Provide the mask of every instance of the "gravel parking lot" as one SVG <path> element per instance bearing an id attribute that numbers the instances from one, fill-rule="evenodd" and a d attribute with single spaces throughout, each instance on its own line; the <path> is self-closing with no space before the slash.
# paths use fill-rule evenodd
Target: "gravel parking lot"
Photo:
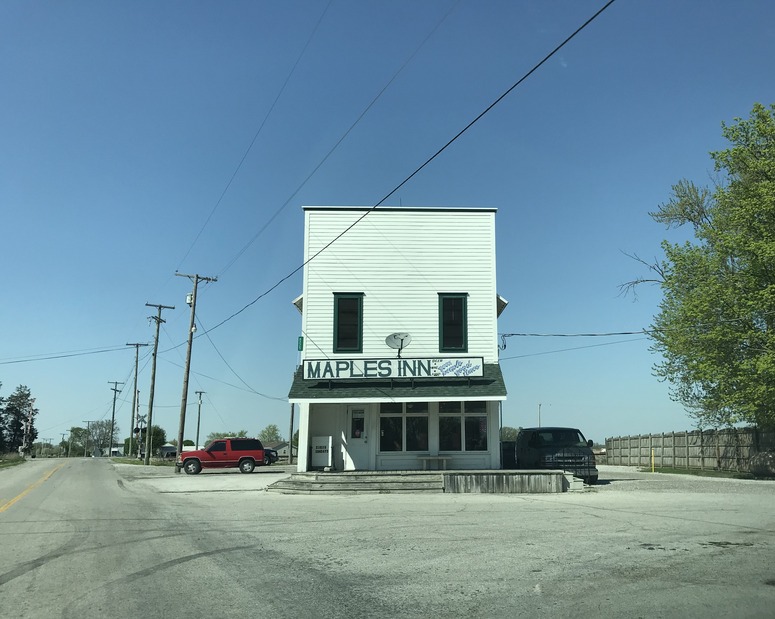
<path id="1" fill-rule="evenodd" d="M 204 489 L 256 489 L 265 480 L 256 475 L 235 474 L 173 478 L 159 476 L 150 482 L 181 506 L 188 506 L 186 520 L 192 531 L 200 531 L 203 523 L 224 533 L 233 530 L 242 539 L 260 544 L 275 566 L 292 566 L 276 584 L 276 595 L 264 599 L 265 612 L 284 612 L 288 595 L 304 610 L 315 608 L 330 617 L 376 616 L 441 617 L 464 615 L 475 617 L 735 617 L 774 617 L 775 600 L 775 483 L 638 472 L 627 467 L 601 466 L 601 483 L 585 491 L 550 495 L 486 495 L 482 494 L 289 496 L 262 492 L 244 492 L 228 503 L 239 506 L 241 515 L 230 513 L 226 521 L 218 500 Z"/>
<path id="2" fill-rule="evenodd" d="M 589 617 L 772 618 L 775 605 L 775 482 L 758 482 L 647 473 L 620 467 L 601 467 L 601 484 L 585 491 L 556 494 L 446 494 L 282 495 L 263 491 L 267 484 L 290 473 L 282 467 L 263 467 L 249 476 L 232 470 L 189 476 L 167 468 L 115 464 L 105 459 L 65 459 L 61 461 L 34 461 L 0 476 L 10 500 L 0 522 L 8 546 L 0 576 L 0 596 L 19 618 L 109 616 L 128 619 L 148 614 L 232 617 L 291 614 L 298 618 L 411 617 Z"/>

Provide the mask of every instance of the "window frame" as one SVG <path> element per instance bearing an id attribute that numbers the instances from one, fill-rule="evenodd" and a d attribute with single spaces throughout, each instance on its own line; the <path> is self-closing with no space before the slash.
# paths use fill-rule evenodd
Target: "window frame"
<path id="1" fill-rule="evenodd" d="M 382 402 L 380 406 L 379 414 L 380 434 L 380 454 L 418 454 L 429 453 L 430 406 L 430 402 L 413 402 L 409 403 L 389 402 Z M 395 418 L 401 420 L 400 449 L 383 449 L 382 442 L 382 418 Z M 426 444 L 424 449 L 409 449 L 408 445 L 412 441 L 407 434 L 409 427 L 408 419 L 425 419 Z M 416 406 L 417 410 L 410 410 Z"/>
<path id="2" fill-rule="evenodd" d="M 468 353 L 468 322 L 467 305 L 468 293 L 438 293 L 439 304 L 438 309 L 439 352 L 445 352 Z M 445 329 L 445 301 L 461 300 L 462 304 L 461 312 L 462 316 L 460 327 L 462 342 L 460 346 L 445 345 L 446 338 Z"/>
<path id="3" fill-rule="evenodd" d="M 333 315 L 333 336 L 332 349 L 334 353 L 363 353 L 363 301 L 364 293 L 360 292 L 350 292 L 340 293 L 334 292 Z M 357 317 L 358 323 L 356 327 L 357 335 L 357 345 L 354 347 L 345 347 L 339 345 L 339 337 L 341 329 L 340 304 L 344 300 L 358 300 Z"/>
<path id="4" fill-rule="evenodd" d="M 438 427 L 439 435 L 439 453 L 459 453 L 466 454 L 487 453 L 491 450 L 489 438 L 490 419 L 487 402 L 483 400 L 472 400 L 468 401 L 439 401 Z M 456 448 L 442 448 L 442 419 L 453 419 L 457 421 L 460 446 Z M 468 435 L 468 424 L 475 419 L 484 419 L 485 425 L 485 431 L 483 437 L 483 449 L 470 449 L 473 437 Z"/>

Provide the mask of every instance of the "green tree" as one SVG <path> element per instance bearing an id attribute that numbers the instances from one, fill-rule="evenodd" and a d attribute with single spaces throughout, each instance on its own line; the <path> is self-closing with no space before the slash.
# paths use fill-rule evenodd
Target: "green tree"
<path id="1" fill-rule="evenodd" d="M 35 400 L 31 395 L 30 388 L 20 384 L 15 391 L 5 400 L 0 417 L 0 421 L 6 451 L 16 451 L 21 447 L 28 452 L 38 435 L 38 431 L 35 427 L 35 419 L 39 411 L 34 406 Z"/>
<path id="2" fill-rule="evenodd" d="M 649 333 L 655 350 L 665 359 L 654 367 L 657 377 L 670 382 L 672 398 L 682 403 L 699 424 L 716 427 L 744 422 L 766 427 L 775 424 L 775 106 L 754 105 L 749 119 L 736 118 L 731 125 L 722 124 L 722 133 L 731 146 L 711 153 L 719 179 L 714 187 L 706 189 L 684 179 L 674 186 L 671 199 L 650 216 L 668 227 L 691 226 L 695 241 L 680 244 L 663 241 L 664 260 L 650 264 L 638 259 L 651 270 L 650 278 L 640 278 L 622 285 L 625 292 L 648 280 L 660 283 L 664 297 Z"/>
<path id="3" fill-rule="evenodd" d="M 261 431 L 258 436 L 259 440 L 264 444 L 276 444 L 283 441 L 283 439 L 280 433 L 278 426 L 274 424 L 270 424 Z"/>
<path id="4" fill-rule="evenodd" d="M 154 424 L 151 428 L 151 448 L 150 453 L 154 456 L 158 454 L 160 447 L 167 442 L 166 433 L 164 429 Z"/>
<path id="5" fill-rule="evenodd" d="M 513 427 L 503 426 L 501 429 L 501 441 L 515 441 L 518 433 L 518 429 Z"/>
<path id="6" fill-rule="evenodd" d="M 67 453 L 68 457 L 82 457 L 86 455 L 86 445 L 88 438 L 88 433 L 86 428 L 78 427 L 70 427 L 70 435 L 67 441 Z"/>
<path id="7" fill-rule="evenodd" d="M 230 437 L 247 437 L 247 430 L 241 430 L 237 432 L 212 432 L 207 436 L 205 440 L 205 444 L 219 438 Z"/>
<path id="8" fill-rule="evenodd" d="M 138 442 L 136 438 L 132 437 L 124 438 L 123 447 L 124 445 L 124 456 L 129 457 L 136 457 L 138 448 Z"/>
<path id="9" fill-rule="evenodd" d="M 103 454 L 108 455 L 111 453 L 110 446 L 116 444 L 115 438 L 119 431 L 119 425 L 114 422 L 113 429 L 113 441 L 111 441 L 110 433 L 111 427 L 111 421 L 107 419 L 92 422 L 89 424 L 90 442 L 90 451 L 96 450 L 99 455 Z"/>
<path id="10" fill-rule="evenodd" d="M 2 397 L 0 397 L 0 455 L 8 451 L 6 444 L 4 427 L 5 423 L 5 411 L 4 413 L 5 399 Z M 2 382 L 0 382 L 0 388 L 2 388 Z"/>

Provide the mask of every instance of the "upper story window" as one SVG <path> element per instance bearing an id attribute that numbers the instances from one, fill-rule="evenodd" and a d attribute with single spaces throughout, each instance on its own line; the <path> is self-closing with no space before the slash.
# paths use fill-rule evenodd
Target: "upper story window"
<path id="1" fill-rule="evenodd" d="M 334 293 L 334 343 L 333 352 L 338 353 L 353 352 L 358 353 L 362 352 L 363 312 L 363 293 Z"/>
<path id="2" fill-rule="evenodd" d="M 467 338 L 467 295 L 463 293 L 439 293 L 439 352 L 467 352 L 468 347 Z"/>

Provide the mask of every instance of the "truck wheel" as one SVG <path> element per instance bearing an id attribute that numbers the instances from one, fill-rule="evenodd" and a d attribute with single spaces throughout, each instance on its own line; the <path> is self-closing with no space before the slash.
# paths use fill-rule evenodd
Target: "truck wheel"
<path id="1" fill-rule="evenodd" d="M 271 463 L 271 459 L 268 455 L 264 455 L 263 463 L 265 466 L 269 466 L 272 462 Z"/>
<path id="2" fill-rule="evenodd" d="M 589 485 L 593 485 L 597 484 L 598 480 L 598 476 L 591 476 L 587 478 L 586 483 Z"/>
<path id="3" fill-rule="evenodd" d="M 250 459 L 245 459 L 239 462 L 239 468 L 242 473 L 252 473 L 255 467 L 254 461 Z"/>
<path id="4" fill-rule="evenodd" d="M 190 459 L 185 461 L 183 465 L 183 469 L 186 474 L 193 475 L 200 473 L 201 469 L 201 464 L 198 460 L 194 459 Z"/>

